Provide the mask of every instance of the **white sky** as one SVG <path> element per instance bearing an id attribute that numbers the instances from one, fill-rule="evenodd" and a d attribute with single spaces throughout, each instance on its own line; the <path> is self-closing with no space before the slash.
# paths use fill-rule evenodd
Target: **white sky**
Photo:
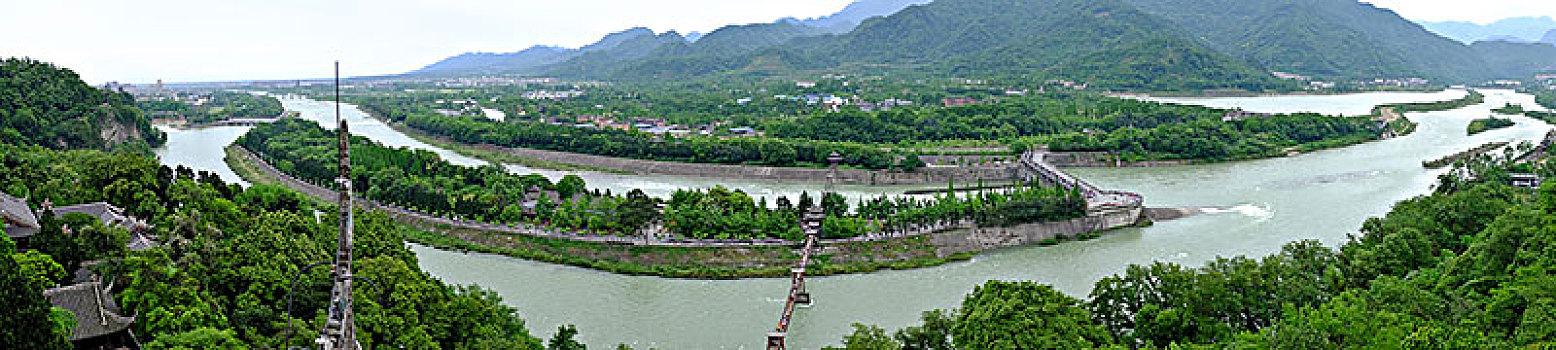
<path id="1" fill-rule="evenodd" d="M 402 73 L 455 54 L 472 51 L 512 52 L 537 44 L 577 47 L 608 33 L 640 25 L 659 31 L 708 31 L 727 24 L 767 22 L 784 17 L 813 17 L 837 12 L 851 0 L 453 0 L 431 1 L 403 0 L 227 0 L 0 0 L 0 57 L 28 56 L 76 70 L 90 83 L 108 82 L 199 81 L 328 77 L 332 60 L 341 60 L 346 76 Z M 1415 20 L 1466 20 L 1484 23 L 1505 17 L 1556 15 L 1556 0 L 1369 0 Z"/>

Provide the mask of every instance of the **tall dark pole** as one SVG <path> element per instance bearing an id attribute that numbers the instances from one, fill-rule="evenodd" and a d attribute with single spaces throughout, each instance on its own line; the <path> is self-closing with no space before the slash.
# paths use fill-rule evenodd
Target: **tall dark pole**
<path id="1" fill-rule="evenodd" d="M 335 104 L 338 140 L 338 176 L 335 181 L 339 187 L 338 205 L 339 209 L 339 230 L 337 252 L 332 270 L 333 286 L 328 318 L 317 342 L 323 350 L 358 350 L 360 346 L 355 338 L 354 316 L 352 309 L 352 281 L 354 277 L 351 272 L 353 235 L 352 188 L 350 173 L 349 134 L 348 124 L 340 115 L 340 92 L 339 61 L 335 65 Z"/>

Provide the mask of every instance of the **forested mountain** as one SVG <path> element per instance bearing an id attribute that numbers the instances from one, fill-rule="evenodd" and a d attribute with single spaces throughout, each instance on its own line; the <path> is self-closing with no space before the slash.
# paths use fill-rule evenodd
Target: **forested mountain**
<path id="1" fill-rule="evenodd" d="M 505 70 L 537 75 L 610 80 L 637 80 L 797 76 L 827 71 L 858 72 L 941 77 L 1080 80 L 1108 90 L 1193 90 L 1214 88 L 1285 89 L 1296 85 L 1272 80 L 1270 71 L 1290 72 L 1328 80 L 1422 77 L 1441 82 L 1468 83 L 1500 78 L 1523 78 L 1513 74 L 1528 71 L 1529 50 L 1478 50 L 1433 33 L 1389 10 L 1353 0 L 1115 0 L 1093 1 L 1053 0 L 942 0 L 916 6 L 912 0 L 861 1 L 833 17 L 725 27 L 690 44 L 669 33 L 657 35 L 642 28 L 616 46 L 539 69 Z M 828 35 L 827 22 L 860 14 L 885 12 L 906 5 L 892 15 L 867 19 L 851 30 Z"/>
<path id="2" fill-rule="evenodd" d="M 1490 67 L 1497 69 L 1494 73 L 1502 77 L 1529 78 L 1537 73 L 1548 72 L 1556 72 L 1556 44 L 1540 43 L 1518 43 L 1502 41 L 1480 41 L 1470 46 L 1487 61 Z"/>
<path id="3" fill-rule="evenodd" d="M 760 48 L 782 44 L 794 38 L 805 36 L 821 35 L 825 32 L 821 29 L 785 21 L 781 21 L 773 23 L 727 26 L 707 34 L 689 46 L 699 53 L 712 54 L 728 54 L 741 53 Z"/>
<path id="4" fill-rule="evenodd" d="M 801 20 L 795 19 L 787 19 L 779 21 L 790 21 L 803 25 L 823 30 L 829 33 L 845 33 L 851 31 L 866 19 L 894 14 L 910 6 L 926 4 L 934 0 L 859 0 L 850 4 L 838 13 L 821 17 Z"/>
<path id="5" fill-rule="evenodd" d="M 1456 21 L 1436 22 L 1421 22 L 1420 24 L 1431 31 L 1466 44 L 1487 40 L 1498 36 L 1516 38 L 1520 41 L 1536 41 L 1549 31 L 1556 30 L 1556 19 L 1545 17 L 1520 17 L 1503 19 L 1495 22 L 1483 25 L 1471 22 Z"/>
<path id="6" fill-rule="evenodd" d="M 1381 72 L 1393 77 L 1416 76 L 1450 80 L 1470 80 L 1484 78 L 1487 73 L 1478 57 L 1464 45 L 1436 35 L 1400 17 L 1392 11 L 1352 0 L 1287 0 L 1265 1 L 1217 0 L 1125 0 L 1145 11 L 1175 22 L 1219 51 L 1235 57 L 1255 61 L 1273 69 L 1308 75 L 1351 78 L 1379 77 Z"/>
<path id="7" fill-rule="evenodd" d="M 1183 39 L 1177 26 L 1116 1 L 1038 0 L 1034 1 L 988 0 L 941 0 L 927 5 L 911 7 L 891 16 L 869 20 L 848 34 L 794 39 L 785 45 L 739 55 L 710 55 L 706 53 L 655 58 L 631 65 L 614 75 L 623 79 L 649 79 L 729 73 L 776 72 L 867 65 L 889 70 L 958 76 L 1062 77 L 1092 79 L 1121 89 L 1195 89 L 1246 85 L 1255 88 L 1277 84 L 1262 71 Z"/>
<path id="8" fill-rule="evenodd" d="M 134 106 L 135 101 L 129 94 L 101 90 L 85 84 L 74 71 L 57 67 L 51 64 L 24 58 L 8 58 L 0 61 L 0 143 L 39 145 L 56 149 L 75 148 L 109 149 L 127 145 L 142 145 L 157 146 L 165 142 L 165 135 L 151 127 L 148 119 Z"/>

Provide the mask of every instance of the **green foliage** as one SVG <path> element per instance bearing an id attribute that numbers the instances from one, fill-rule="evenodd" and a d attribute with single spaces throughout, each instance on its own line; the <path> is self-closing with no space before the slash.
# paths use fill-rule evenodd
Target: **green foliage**
<path id="1" fill-rule="evenodd" d="M 1475 119 L 1468 124 L 1467 128 L 1467 132 L 1469 135 L 1473 135 L 1492 130 L 1510 127 L 1517 124 L 1510 119 L 1490 117 L 1492 118 Z"/>
<path id="2" fill-rule="evenodd" d="M 10 347 L 29 349 L 67 349 L 71 348 L 64 333 L 58 331 L 60 326 L 54 316 L 49 304 L 42 295 L 43 290 L 37 288 L 31 276 L 26 275 L 15 259 L 9 254 L 0 254 L 0 295 L 5 295 L 0 300 L 0 308 L 6 311 L 0 313 L 0 343 Z M 0 236 L 0 251 L 13 253 L 15 245 L 8 236 Z"/>
<path id="3" fill-rule="evenodd" d="M 176 98 L 157 98 L 136 102 L 139 108 L 148 112 L 161 112 L 180 116 L 190 123 L 206 123 L 238 118 L 273 118 L 281 115 L 286 111 L 280 101 L 273 96 L 252 94 L 244 92 L 228 91 L 218 91 L 205 95 L 181 94 Z M 197 106 L 192 106 L 182 100 L 205 99 L 204 103 Z"/>
<path id="4" fill-rule="evenodd" d="M 136 315 L 134 332 L 150 348 L 228 348 L 306 346 L 313 331 L 320 328 L 328 290 L 326 270 L 301 271 L 302 266 L 329 259 L 335 241 L 332 216 L 315 221 L 311 202 L 285 189 L 260 185 L 247 190 L 205 176 L 159 166 L 146 158 L 89 151 L 57 151 L 13 147 L 0 154 L 0 160 L 19 166 L 3 168 L 3 182 L 50 178 L 61 183 L 93 184 L 108 178 L 143 189 L 145 195 L 114 197 L 115 190 L 67 190 L 51 188 L 50 181 L 38 181 L 31 193 L 56 193 L 56 202 L 101 201 L 135 209 L 130 203 L 144 201 L 165 209 L 135 214 L 152 222 L 162 247 L 138 252 L 123 251 L 123 241 L 98 238 L 112 235 L 92 233 L 101 222 L 72 215 L 59 220 L 45 219 L 51 227 L 71 226 L 78 239 L 60 244 L 39 245 L 39 251 L 65 262 L 61 250 L 73 250 L 79 257 L 105 260 L 101 271 L 124 288 L 115 295 L 126 314 Z M 418 269 L 414 255 L 404 246 L 399 227 L 382 213 L 357 213 L 354 273 L 375 281 L 359 287 L 355 296 L 359 339 L 368 347 L 449 348 L 540 348 L 540 340 L 530 336 L 513 308 L 503 305 L 495 293 L 477 288 L 447 286 Z M 4 272 L 26 281 L 18 268 L 0 268 Z M 14 304 L 17 316 L 30 315 L 27 307 Z M 46 306 L 37 314 L 39 322 L 45 322 Z M 292 290 L 292 279 L 301 273 L 301 282 Z M 287 311 L 289 291 L 294 302 Z M 48 331 L 51 327 L 21 327 Z M 16 262 L 7 256 L 0 264 Z M 28 295 L 17 290 L 6 295 Z M 19 303 L 27 298 L 5 298 Z M 29 336 L 34 341 L 49 337 Z"/>
<path id="5" fill-rule="evenodd" d="M 539 149 L 628 158 L 699 163 L 790 166 L 795 163 L 826 164 L 829 153 L 837 152 L 843 155 L 845 164 L 875 169 L 891 167 L 893 159 L 890 153 L 859 144 L 790 139 L 752 138 L 723 139 L 693 136 L 681 137 L 653 135 L 639 131 L 602 128 L 581 128 L 570 125 L 559 125 L 537 122 L 496 122 L 491 120 L 444 116 L 402 107 L 381 106 L 397 102 L 384 100 L 362 103 L 363 108 L 429 134 L 448 137 L 458 142 Z"/>
<path id="6" fill-rule="evenodd" d="M 1494 112 L 1499 114 L 1508 115 L 1517 115 L 1524 114 L 1525 110 L 1522 105 L 1512 103 L 1508 103 L 1501 107 L 1491 110 Z"/>
<path id="7" fill-rule="evenodd" d="M 871 143 L 892 143 L 915 140 L 996 139 L 1009 136 L 1041 139 L 1056 151 L 1103 151 L 1121 153 L 1126 157 L 1140 159 L 1221 159 L 1282 155 L 1287 148 L 1346 139 L 1372 139 L 1383 131 L 1366 117 L 1332 117 L 1309 113 L 1222 121 L 1230 111 L 1196 106 L 1184 106 L 1109 97 L 1087 93 L 1050 93 L 1042 95 L 1004 100 L 998 103 L 934 109 L 901 109 L 871 113 L 849 112 L 814 115 L 796 119 L 775 121 L 767 127 L 771 136 Z M 1011 135 L 1002 135 L 1007 128 Z"/>
<path id="8" fill-rule="evenodd" d="M 1287 244 L 1280 253 L 1257 260 L 1244 257 L 1220 258 L 1195 269 L 1165 262 L 1131 266 L 1123 273 L 1098 280 L 1085 307 L 1091 314 L 1068 312 L 1078 324 L 1096 324 L 1124 346 L 1188 348 L 1210 347 L 1295 349 L 1334 348 L 1538 348 L 1556 343 L 1556 312 L 1556 255 L 1550 247 L 1556 247 L 1556 215 L 1549 210 L 1556 201 L 1556 184 L 1547 184 L 1533 194 L 1504 185 L 1507 170 L 1528 165 L 1488 161 L 1462 162 L 1454 172 L 1465 176 L 1439 185 L 1437 193 L 1400 202 L 1386 216 L 1367 220 L 1359 232 L 1338 248 L 1327 248 L 1312 240 Z M 984 286 L 967 299 L 952 329 L 957 348 L 1001 347 L 1003 343 L 966 344 L 965 331 L 980 335 L 1012 334 L 999 339 L 1042 337 L 1056 327 L 1013 327 L 1009 324 L 1024 317 L 1001 316 L 1039 303 L 1022 293 L 983 293 Z M 913 348 L 948 348 L 933 329 L 945 329 L 943 317 L 926 314 L 923 327 L 899 330 L 896 339 L 905 344 L 932 344 Z M 975 299 L 997 306 L 973 312 Z"/>
<path id="9" fill-rule="evenodd" d="M 992 281 L 976 288 L 963 302 L 952 337 L 958 347 L 973 349 L 993 349 L 1086 348 L 1103 346 L 1113 343 L 1112 337 L 1090 317 L 1090 313 L 1082 307 L 1080 300 L 1064 295 L 1051 287 L 1033 282 L 1008 282 Z"/>
<path id="10" fill-rule="evenodd" d="M 587 346 L 579 342 L 574 339 L 578 333 L 576 327 L 569 325 L 559 326 L 557 333 L 549 340 L 546 350 L 586 350 Z"/>
<path id="11" fill-rule="evenodd" d="M 145 349 L 159 350 L 163 349 L 172 350 L 217 349 L 228 349 L 232 350 L 249 348 L 243 342 L 237 339 L 233 331 L 207 327 L 203 327 L 186 332 L 160 337 L 145 345 Z"/>
<path id="12" fill-rule="evenodd" d="M 903 344 L 895 340 L 882 328 L 875 326 L 870 326 L 857 323 L 852 325 L 854 331 L 843 339 L 844 348 L 852 350 L 897 350 L 904 349 Z"/>
<path id="13" fill-rule="evenodd" d="M 20 268 L 20 272 L 30 280 L 33 287 L 38 290 L 42 290 L 54 287 L 64 280 L 67 275 L 63 267 L 57 263 L 48 255 L 36 250 L 31 250 L 21 253 L 13 254 L 12 258 L 17 262 Z"/>
<path id="14" fill-rule="evenodd" d="M 151 127 L 149 122 L 133 104 L 133 98 L 125 93 L 98 90 L 82 82 L 74 72 L 45 63 L 23 58 L 7 58 L 0 61 L 0 144 L 28 144 L 60 149 L 101 149 L 120 148 L 135 149 L 134 144 L 158 146 L 165 142 L 165 134 Z M 113 129 L 121 138 L 105 138 L 103 130 Z"/>
<path id="15" fill-rule="evenodd" d="M 48 317 L 49 321 L 53 324 L 53 330 L 54 334 L 62 339 L 66 339 L 70 338 L 74 330 L 77 325 L 77 321 L 73 312 L 59 307 L 51 307 Z"/>

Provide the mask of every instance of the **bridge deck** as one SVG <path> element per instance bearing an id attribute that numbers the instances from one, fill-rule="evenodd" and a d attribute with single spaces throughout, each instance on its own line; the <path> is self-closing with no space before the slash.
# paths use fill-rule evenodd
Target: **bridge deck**
<path id="1" fill-rule="evenodd" d="M 1027 152 L 1020 158 L 1022 166 L 1032 175 L 1060 187 L 1079 191 L 1087 202 L 1088 211 L 1105 210 L 1117 208 L 1137 207 L 1143 204 L 1143 196 L 1130 192 L 1103 190 L 1079 178 L 1067 173 L 1044 161 L 1047 152 Z M 1027 180 L 1034 180 L 1030 176 Z"/>
<path id="2" fill-rule="evenodd" d="M 791 284 L 779 322 L 774 332 L 768 334 L 767 350 L 785 350 L 785 338 L 795 309 L 797 305 L 810 303 L 810 297 L 805 288 L 804 275 L 820 231 L 824 214 L 820 212 L 818 208 L 813 208 L 812 211 L 805 213 L 801 223 L 802 229 L 806 236 L 798 266 L 791 271 Z"/>

